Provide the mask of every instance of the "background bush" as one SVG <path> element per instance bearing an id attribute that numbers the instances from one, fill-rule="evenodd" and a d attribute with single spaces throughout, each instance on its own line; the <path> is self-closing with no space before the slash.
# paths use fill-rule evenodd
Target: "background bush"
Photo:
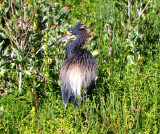
<path id="1" fill-rule="evenodd" d="M 4 1 L 0 5 L 0 132 L 3 133 L 159 133 L 160 129 L 160 90 L 159 86 L 160 72 L 159 68 L 160 60 L 159 61 L 160 53 L 160 2 L 157 0 L 148 0 L 141 1 L 123 0 L 119 1 L 115 0 L 111 1 L 107 0 L 88 0 L 46 1 L 42 0 L 38 2 L 33 0 L 15 1 Z M 98 63 L 98 67 L 99 71 L 98 76 L 97 85 L 93 92 L 93 98 L 81 104 L 79 109 L 74 109 L 73 105 L 69 104 L 65 112 L 61 97 L 59 75 L 59 71 L 64 58 L 64 43 L 50 48 L 51 44 L 62 36 L 74 25 L 79 22 L 86 24 L 91 37 L 84 47 L 94 53 L 98 53 L 95 57 Z"/>

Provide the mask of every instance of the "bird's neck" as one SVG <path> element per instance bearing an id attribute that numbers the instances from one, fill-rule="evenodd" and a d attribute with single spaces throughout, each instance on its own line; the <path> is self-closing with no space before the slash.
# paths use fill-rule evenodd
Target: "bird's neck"
<path id="1" fill-rule="evenodd" d="M 75 45 L 77 44 L 73 41 L 69 41 L 66 46 L 65 51 L 65 59 L 76 54 L 77 54 L 77 52 L 81 49 L 82 45 Z"/>
<path id="2" fill-rule="evenodd" d="M 75 40 L 71 40 L 67 43 L 66 47 L 66 51 L 65 58 L 67 58 L 71 56 L 76 55 L 78 52 L 79 50 L 80 52 L 81 48 L 84 44 L 87 39 L 88 39 L 89 35 L 90 34 L 86 33 L 80 36 L 76 36 Z"/>

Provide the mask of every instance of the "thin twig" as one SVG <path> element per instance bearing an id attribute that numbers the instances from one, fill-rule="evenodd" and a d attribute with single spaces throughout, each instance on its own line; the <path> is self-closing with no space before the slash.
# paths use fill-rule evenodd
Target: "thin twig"
<path id="1" fill-rule="evenodd" d="M 30 52 L 30 47 L 29 49 L 26 56 L 25 55 L 25 60 L 27 58 Z"/>
<path id="2" fill-rule="evenodd" d="M 24 49 L 25 51 L 26 45 L 27 47 L 26 43 L 28 36 L 30 28 L 31 25 L 37 10 L 37 6 L 38 7 L 36 3 L 36 6 L 31 20 L 28 26 L 28 29 L 23 43 Z"/>
<path id="3" fill-rule="evenodd" d="M 142 11 L 142 7 L 143 3 L 141 1 L 141 6 L 139 10 L 137 9 L 138 15 L 138 20 L 139 18 L 138 23 L 139 24 L 141 16 L 151 1 L 152 0 L 149 0 L 143 10 Z M 137 8 L 138 7 L 137 2 L 136 3 Z"/>
<path id="4" fill-rule="evenodd" d="M 131 4 L 131 0 L 128 0 L 128 16 L 130 20 L 130 10 Z"/>
<path id="5" fill-rule="evenodd" d="M 17 38 L 13 35 L 15 35 L 15 31 L 12 27 L 14 26 L 12 26 L 13 22 L 10 26 L 9 21 L 6 15 L 7 13 L 7 11 L 8 13 L 11 7 L 10 5 L 9 7 L 5 13 L 4 12 L 3 17 L 7 26 L 6 29 L 2 27 L 1 28 L 9 37 L 15 44 L 17 47 L 18 45 Z M 10 31 L 8 34 L 7 30 Z M 11 3 L 10 2 L 10 4 L 11 4 Z"/>
<path id="6" fill-rule="evenodd" d="M 24 11 L 23 4 L 24 6 L 23 1 L 24 0 L 21 1 L 20 10 L 20 18 L 21 30 L 23 27 L 23 17 L 24 19 L 23 15 Z M 23 32 L 22 34 L 24 34 Z"/>
<path id="7" fill-rule="evenodd" d="M 59 62 L 59 58 L 58 51 L 58 47 L 56 46 L 55 52 L 56 56 L 56 60 L 57 64 L 56 62 L 57 66 L 58 74 L 59 80 L 60 78 L 60 74 L 59 69 L 60 71 Z"/>
<path id="8" fill-rule="evenodd" d="M 15 3 L 13 7 L 12 2 L 11 4 L 12 14 L 16 21 L 16 36 L 17 39 L 17 36 L 20 36 L 19 37 L 21 41 L 21 38 L 20 29 L 18 25 L 18 21 L 17 17 L 15 13 L 16 9 L 15 8 Z M 17 35 L 17 33 L 19 34 Z M 17 40 L 17 41 L 18 41 L 19 40 Z"/>
<path id="9" fill-rule="evenodd" d="M 0 24 L 0 27 L 10 39 L 11 40 L 16 44 L 15 40 L 13 39 L 7 31 L 8 30 L 4 29 Z"/>
<path id="10" fill-rule="evenodd" d="M 12 27 L 14 26 L 11 26 L 8 22 L 10 21 L 5 17 L 3 17 L 5 21 L 6 27 L 7 25 L 6 30 L 8 30 L 10 35 L 12 36 L 15 41 L 15 45 L 18 46 L 20 45 L 18 44 L 16 36 L 14 36 L 15 34 L 15 32 Z"/>
<path id="11" fill-rule="evenodd" d="M 38 111 L 39 107 L 37 95 L 36 88 L 37 87 L 33 86 L 33 91 L 35 96 L 36 106 L 36 111 Z M 33 78 L 32 76 L 33 80 L 33 84 L 35 81 L 35 73 L 33 71 Z"/>
<path id="12" fill-rule="evenodd" d="M 142 15 L 144 11 L 147 7 L 151 1 L 152 0 L 149 0 L 144 8 L 141 13 Z"/>
<path id="13" fill-rule="evenodd" d="M 117 134 L 116 131 L 113 130 L 113 129 L 107 121 L 106 124 L 108 126 L 109 130 L 113 132 L 115 134 Z"/>

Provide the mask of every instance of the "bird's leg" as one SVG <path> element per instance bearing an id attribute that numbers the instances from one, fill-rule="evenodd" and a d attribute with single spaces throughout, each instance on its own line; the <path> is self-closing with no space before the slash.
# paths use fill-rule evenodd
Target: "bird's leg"
<path id="1" fill-rule="evenodd" d="M 65 119 L 67 107 L 67 103 L 65 106 L 63 118 L 64 117 Z"/>
<path id="2" fill-rule="evenodd" d="M 87 122 L 88 117 L 88 113 L 87 100 L 87 90 L 83 90 L 85 91 L 85 99 L 86 111 L 86 124 Z"/>
<path id="3" fill-rule="evenodd" d="M 88 113 L 87 100 L 87 92 L 85 84 L 83 87 L 83 91 L 82 89 L 83 93 L 83 101 L 85 101 L 86 113 L 86 123 L 85 123 L 86 125 L 88 117 Z"/>

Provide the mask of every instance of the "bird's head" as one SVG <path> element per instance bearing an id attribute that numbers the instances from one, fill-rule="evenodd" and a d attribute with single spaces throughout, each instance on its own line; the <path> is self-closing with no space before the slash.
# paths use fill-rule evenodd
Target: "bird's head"
<path id="1" fill-rule="evenodd" d="M 80 44 L 82 44 L 86 41 L 85 40 L 89 38 L 90 36 L 87 31 L 86 28 L 87 27 L 83 24 L 78 24 L 74 26 L 73 26 L 64 37 L 61 38 L 52 44 L 51 46 L 55 44 L 57 44 L 61 42 L 62 41 L 67 41 L 67 42 L 71 40 L 74 40 Z"/>
<path id="2" fill-rule="evenodd" d="M 83 24 L 78 24 L 74 26 L 70 29 L 70 32 L 73 34 L 71 35 L 79 36 L 83 35 L 86 31 L 86 26 Z"/>

